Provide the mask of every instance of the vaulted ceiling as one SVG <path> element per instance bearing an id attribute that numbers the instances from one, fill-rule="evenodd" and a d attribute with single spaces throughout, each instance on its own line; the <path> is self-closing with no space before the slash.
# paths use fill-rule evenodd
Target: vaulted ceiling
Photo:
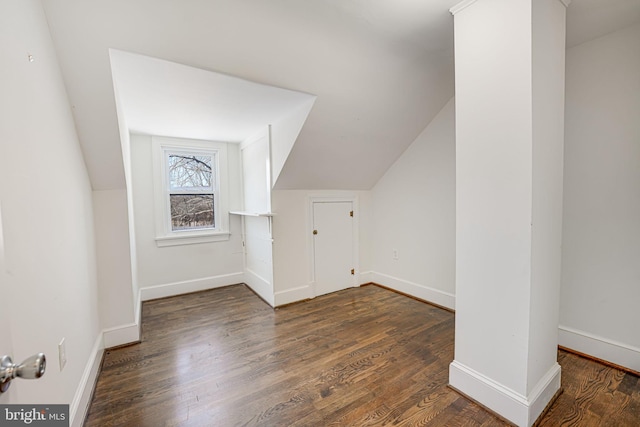
<path id="1" fill-rule="evenodd" d="M 447 10 L 460 0 L 94 0 L 42 0 L 74 114 L 79 135 L 93 187 L 98 190 L 124 188 L 124 177 L 110 61 L 109 49 L 131 52 L 238 77 L 250 81 L 318 96 L 314 105 L 276 184 L 278 188 L 319 189 L 370 189 L 453 95 L 453 19 Z M 568 13 L 568 45 L 574 45 L 640 20 L 640 0 L 573 0 Z M 171 122 L 159 117 L 157 134 L 170 133 Z M 182 128 L 183 137 L 195 137 Z M 143 131 L 153 133 L 153 126 Z M 195 81 L 184 81 L 187 87 Z"/>
<path id="2" fill-rule="evenodd" d="M 145 56 L 111 49 L 110 56 L 115 92 L 121 107 L 120 114 L 128 131 L 133 133 L 240 143 L 266 130 L 267 125 L 278 122 L 302 106 L 314 102 L 315 96 L 251 82 L 231 76 Z"/>

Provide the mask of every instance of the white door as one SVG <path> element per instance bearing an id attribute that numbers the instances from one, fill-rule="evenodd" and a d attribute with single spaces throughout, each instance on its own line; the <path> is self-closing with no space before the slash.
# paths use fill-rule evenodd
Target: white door
<path id="1" fill-rule="evenodd" d="M 315 295 L 322 295 L 354 286 L 354 279 L 353 270 L 355 266 L 353 258 L 353 202 L 313 202 L 313 234 Z"/>
<path id="2" fill-rule="evenodd" d="M 13 358 L 12 350 L 11 327 L 9 311 L 6 306 L 0 308 L 0 359 L 6 354 Z M 6 301 L 12 304 L 11 291 L 8 281 L 8 276 L 6 272 L 4 242 L 1 203 L 0 205 L 0 293 Z M 11 387 L 4 393 L 0 393 L 0 404 L 14 403 L 12 399 L 12 392 Z"/>

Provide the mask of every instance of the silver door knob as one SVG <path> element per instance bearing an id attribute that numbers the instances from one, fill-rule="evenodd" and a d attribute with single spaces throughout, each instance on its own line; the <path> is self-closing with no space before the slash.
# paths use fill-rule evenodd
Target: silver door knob
<path id="1" fill-rule="evenodd" d="M 28 358 L 19 364 L 14 364 L 11 358 L 7 354 L 0 359 L 0 393 L 5 392 L 9 387 L 10 383 L 14 378 L 18 377 L 26 379 L 36 379 L 44 375 L 46 367 L 46 358 L 44 353 L 38 353 Z"/>

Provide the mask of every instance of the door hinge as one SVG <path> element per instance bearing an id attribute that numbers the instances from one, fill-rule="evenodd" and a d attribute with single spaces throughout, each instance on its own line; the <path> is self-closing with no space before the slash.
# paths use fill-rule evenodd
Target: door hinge
<path id="1" fill-rule="evenodd" d="M 350 211 L 350 217 L 353 217 L 354 215 L 354 211 L 352 211 L 354 210 Z"/>
<path id="2" fill-rule="evenodd" d="M 351 275 L 354 275 L 355 273 L 355 269 L 351 269 Z"/>

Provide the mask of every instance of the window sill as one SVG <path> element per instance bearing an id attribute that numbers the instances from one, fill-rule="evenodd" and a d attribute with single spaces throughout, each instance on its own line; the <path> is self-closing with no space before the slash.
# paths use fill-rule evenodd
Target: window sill
<path id="1" fill-rule="evenodd" d="M 162 247 L 184 245 L 206 243 L 222 241 L 228 241 L 230 237 L 230 232 L 204 232 L 190 233 L 186 232 L 183 234 L 176 233 L 175 235 L 161 236 L 155 238 L 157 247 Z"/>
<path id="2" fill-rule="evenodd" d="M 271 212 L 256 212 L 236 211 L 230 211 L 229 213 L 233 215 L 245 216 L 260 217 L 270 217 L 275 216 L 275 213 Z"/>

